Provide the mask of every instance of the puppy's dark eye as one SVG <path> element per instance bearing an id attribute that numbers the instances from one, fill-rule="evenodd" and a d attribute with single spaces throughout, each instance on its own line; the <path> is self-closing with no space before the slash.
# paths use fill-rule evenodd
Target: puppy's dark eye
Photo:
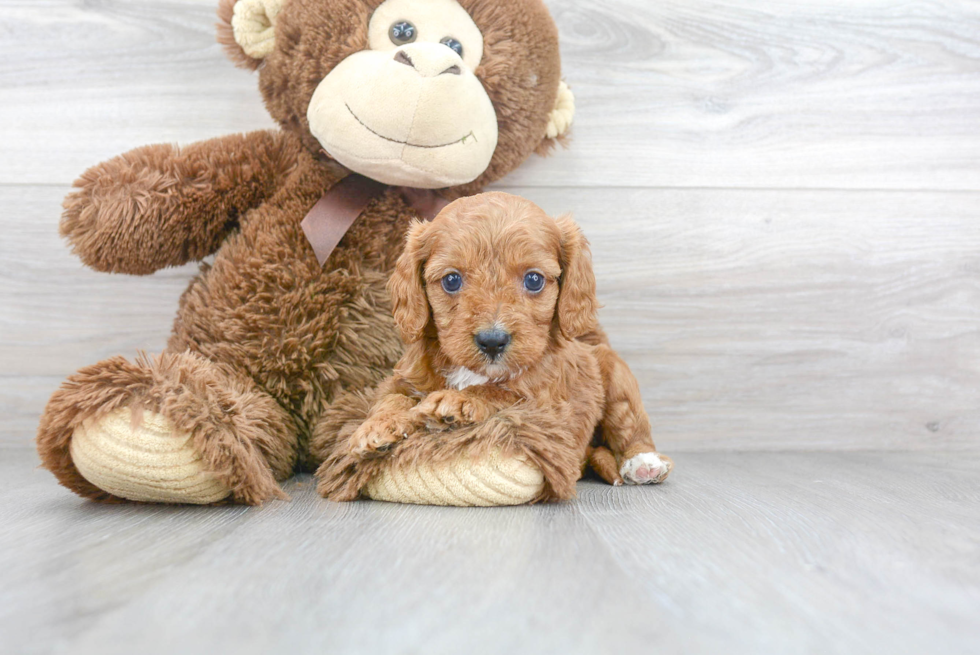
<path id="1" fill-rule="evenodd" d="M 399 21 L 391 25 L 389 32 L 389 37 L 392 42 L 397 45 L 402 45 L 416 41 L 417 33 L 415 26 L 411 23 L 407 21 Z"/>
<path id="2" fill-rule="evenodd" d="M 531 293 L 538 293 L 545 287 L 545 277 L 540 273 L 532 271 L 525 274 L 524 279 L 524 288 Z"/>
<path id="3" fill-rule="evenodd" d="M 458 273 L 453 272 L 444 276 L 441 281 L 443 289 L 446 293 L 453 294 L 459 291 L 462 286 L 463 281 L 462 276 Z"/>
<path id="4" fill-rule="evenodd" d="M 463 55 L 463 47 L 461 43 L 456 39 L 452 37 L 444 37 L 440 42 L 456 52 L 461 58 Z"/>

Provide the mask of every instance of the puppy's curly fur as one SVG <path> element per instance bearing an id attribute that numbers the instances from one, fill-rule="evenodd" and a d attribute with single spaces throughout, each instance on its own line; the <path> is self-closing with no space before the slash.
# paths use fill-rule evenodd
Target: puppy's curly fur
<path id="1" fill-rule="evenodd" d="M 431 223 L 414 223 L 389 285 L 395 320 L 407 349 L 392 375 L 370 397 L 360 396 L 350 406 L 359 419 L 339 418 L 333 425 L 332 443 L 344 442 L 320 468 L 320 492 L 331 499 L 354 499 L 380 461 L 418 461 L 429 456 L 432 443 L 444 454 L 456 450 L 477 456 L 491 447 L 503 447 L 512 454 L 522 455 L 544 471 L 547 485 L 538 500 L 556 500 L 574 496 L 576 482 L 588 462 L 609 484 L 661 482 L 673 466 L 668 458 L 657 455 L 636 379 L 609 344 L 597 321 L 595 283 L 588 244 L 570 217 L 552 219 L 530 201 L 502 193 L 488 193 L 454 201 Z M 487 335 L 497 339 L 488 348 Z"/>

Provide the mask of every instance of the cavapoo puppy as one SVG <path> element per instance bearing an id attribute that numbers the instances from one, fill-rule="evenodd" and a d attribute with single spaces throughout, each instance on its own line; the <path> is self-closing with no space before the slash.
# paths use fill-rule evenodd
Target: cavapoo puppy
<path id="1" fill-rule="evenodd" d="M 553 219 L 528 200 L 502 193 L 488 193 L 459 199 L 447 206 L 432 222 L 413 224 L 389 285 L 394 317 L 407 347 L 392 376 L 374 394 L 366 420 L 348 433 L 350 463 L 387 455 L 411 440 L 449 438 L 475 443 L 484 438 L 518 448 L 543 469 L 550 484 L 540 501 L 574 496 L 574 485 L 587 463 L 609 484 L 642 484 L 663 482 L 672 468 L 671 460 L 656 453 L 637 381 L 621 358 L 610 348 L 596 318 L 595 281 L 588 244 L 571 218 Z M 345 493 L 321 489 L 329 497 L 345 498 Z"/>

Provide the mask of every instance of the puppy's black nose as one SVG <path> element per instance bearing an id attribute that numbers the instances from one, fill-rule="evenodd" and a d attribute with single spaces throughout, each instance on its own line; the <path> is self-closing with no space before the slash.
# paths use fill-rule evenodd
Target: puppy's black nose
<path id="1" fill-rule="evenodd" d="M 480 351 L 494 359 L 504 352 L 511 340 L 511 335 L 503 330 L 497 329 L 480 331 L 475 337 L 475 341 Z"/>

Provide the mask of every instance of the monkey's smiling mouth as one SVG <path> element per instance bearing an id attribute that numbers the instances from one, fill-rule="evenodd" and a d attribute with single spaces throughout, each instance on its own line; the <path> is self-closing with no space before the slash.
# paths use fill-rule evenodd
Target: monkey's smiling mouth
<path id="1" fill-rule="evenodd" d="M 376 136 L 387 141 L 412 147 L 428 149 L 443 148 L 460 143 L 465 144 L 469 139 L 477 143 L 477 139 L 472 130 L 461 138 L 447 143 L 436 145 L 428 145 L 416 144 L 391 138 L 379 133 L 367 125 L 358 117 L 346 102 L 345 107 L 354 119 L 367 130 Z"/>

